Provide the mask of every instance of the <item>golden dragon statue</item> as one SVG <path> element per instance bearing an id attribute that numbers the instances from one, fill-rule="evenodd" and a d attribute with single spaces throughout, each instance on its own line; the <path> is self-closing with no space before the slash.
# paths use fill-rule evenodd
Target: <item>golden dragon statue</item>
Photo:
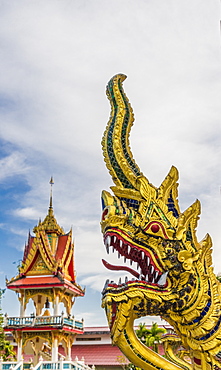
<path id="1" fill-rule="evenodd" d="M 134 120 L 132 108 L 122 86 L 126 76 L 120 73 L 111 79 L 107 86 L 107 95 L 111 104 L 111 114 L 102 141 L 104 160 L 115 185 L 111 187 L 113 195 L 106 191 L 102 191 L 102 215 L 101 226 L 107 253 L 114 252 L 124 261 L 118 266 L 103 260 L 103 264 L 108 269 L 126 272 L 131 276 L 117 282 L 107 280 L 102 293 L 102 306 L 105 308 L 113 344 L 118 346 L 130 361 L 138 367 L 145 370 L 210 370 L 221 369 L 219 358 L 221 354 L 221 316 L 220 285 L 213 271 L 211 254 L 212 243 L 209 234 L 199 243 L 195 231 L 200 212 L 200 204 L 198 200 L 182 213 L 177 200 L 178 170 L 173 166 L 159 188 L 152 185 L 142 173 L 133 158 L 129 144 L 129 133 Z M 182 356 L 175 355 L 172 350 L 172 344 L 168 343 L 166 354 L 168 358 L 162 357 L 140 342 L 134 330 L 134 320 L 149 315 L 159 316 L 172 325 L 183 347 L 183 352 L 189 353 L 189 362 Z"/>

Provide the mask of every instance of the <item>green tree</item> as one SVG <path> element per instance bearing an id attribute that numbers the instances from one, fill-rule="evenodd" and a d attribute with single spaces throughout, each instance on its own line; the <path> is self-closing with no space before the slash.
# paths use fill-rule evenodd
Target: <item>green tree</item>
<path id="1" fill-rule="evenodd" d="M 3 315 L 1 311 L 1 300 L 4 293 L 4 290 L 0 289 L 0 356 L 2 357 L 3 361 L 7 361 L 14 360 L 16 359 L 16 355 L 13 349 L 13 345 L 11 345 L 9 341 L 7 341 L 5 337 L 5 333 L 3 328 L 3 324 L 4 320 Z"/>
<path id="2" fill-rule="evenodd" d="M 136 331 L 136 333 L 138 337 L 141 341 L 143 343 L 149 347 L 152 347 L 153 350 L 158 353 L 158 348 L 162 334 L 166 333 L 166 329 L 162 328 L 159 327 L 157 323 L 152 323 L 152 327 L 149 329 L 147 329 L 145 324 L 141 324 L 140 322 L 139 327 Z"/>
<path id="3" fill-rule="evenodd" d="M 139 328 L 136 330 L 136 334 L 137 336 L 143 344 L 146 344 L 146 340 L 147 332 L 146 324 L 144 323 L 139 323 Z"/>

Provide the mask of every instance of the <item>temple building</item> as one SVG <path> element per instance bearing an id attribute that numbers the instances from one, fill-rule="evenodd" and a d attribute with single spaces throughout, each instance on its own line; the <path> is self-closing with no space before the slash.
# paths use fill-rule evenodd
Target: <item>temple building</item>
<path id="1" fill-rule="evenodd" d="M 54 215 L 52 203 L 52 188 L 51 188 L 50 202 L 49 206 L 48 213 L 43 222 L 39 221 L 38 225 L 33 230 L 35 236 L 29 235 L 28 241 L 25 248 L 22 262 L 17 276 L 6 282 L 7 288 L 16 292 L 20 303 L 20 313 L 19 317 L 6 317 L 4 330 L 12 333 L 17 345 L 17 361 L 21 360 L 23 355 L 30 355 L 35 365 L 42 358 L 53 362 L 57 362 L 59 358 L 59 345 L 63 345 L 63 359 L 67 361 L 71 361 L 71 348 L 77 334 L 83 334 L 83 321 L 76 321 L 71 312 L 76 297 L 84 296 L 85 291 L 77 284 L 74 266 L 74 246 L 72 240 L 72 229 L 67 233 L 59 226 Z M 26 316 L 26 307 L 30 300 L 34 303 L 35 312 L 31 316 Z M 52 187 L 52 178 L 50 182 Z"/>

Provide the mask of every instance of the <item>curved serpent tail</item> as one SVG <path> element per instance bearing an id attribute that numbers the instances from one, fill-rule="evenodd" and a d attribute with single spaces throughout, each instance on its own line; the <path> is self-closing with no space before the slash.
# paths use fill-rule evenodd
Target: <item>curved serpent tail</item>
<path id="1" fill-rule="evenodd" d="M 109 81 L 106 92 L 111 104 L 111 114 L 105 131 L 103 136 L 102 143 L 103 153 L 106 164 L 114 182 L 117 186 L 121 188 L 123 187 L 129 189 L 136 189 L 136 183 L 137 177 L 142 176 L 139 168 L 135 162 L 132 156 L 129 145 L 129 138 L 130 130 L 133 124 L 134 117 L 132 108 L 122 86 L 122 82 L 126 79 L 126 76 L 122 74 L 118 74 Z"/>

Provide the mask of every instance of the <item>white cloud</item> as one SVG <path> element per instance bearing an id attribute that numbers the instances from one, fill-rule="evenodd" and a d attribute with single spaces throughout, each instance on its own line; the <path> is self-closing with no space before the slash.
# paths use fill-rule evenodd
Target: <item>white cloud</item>
<path id="1" fill-rule="evenodd" d="M 6 179 L 10 177 L 13 177 L 17 175 L 24 175 L 29 169 L 29 168 L 25 162 L 25 156 L 20 153 L 17 150 L 9 155 L 4 157 L 0 159 L 0 182 L 2 182 Z"/>
<path id="2" fill-rule="evenodd" d="M 13 215 L 17 217 L 19 217 L 30 220 L 34 220 L 38 219 L 39 213 L 39 211 L 34 208 L 30 207 L 25 207 L 27 208 L 23 208 L 14 210 Z"/>
<path id="3" fill-rule="evenodd" d="M 33 220 L 33 228 L 38 219 L 46 217 L 49 200 L 49 178 L 54 175 L 53 201 L 55 215 L 59 223 L 68 231 L 72 225 L 75 243 L 76 266 L 79 283 L 88 285 L 94 291 L 100 291 L 109 272 L 102 266 L 101 259 L 106 257 L 99 225 L 101 212 L 100 195 L 102 189 L 107 189 L 113 184 L 103 161 L 100 142 L 110 111 L 109 104 L 105 96 L 105 85 L 114 74 L 121 72 L 129 75 L 124 85 L 134 110 L 136 121 L 131 133 L 131 146 L 135 160 L 151 182 L 158 186 L 167 174 L 172 164 L 178 167 L 180 174 L 179 198 L 182 211 L 198 198 L 202 201 L 202 213 L 198 230 L 199 240 L 209 231 L 214 241 L 214 253 L 217 270 L 221 270 L 219 255 L 220 235 L 219 229 L 220 211 L 220 200 L 219 189 L 221 182 L 219 166 L 221 133 L 220 122 L 221 68 L 219 18 L 219 3 L 205 0 L 172 0 L 153 2 L 125 0 L 77 2 L 52 0 L 35 2 L 11 0 L 2 4 L 0 19 L 1 74 L 0 81 L 1 127 L 0 138 L 11 144 L 13 149 L 0 160 L 0 181 L 20 175 L 29 188 L 23 196 L 17 196 L 17 203 L 8 207 L 7 213 L 22 224 L 19 236 L 23 237 L 23 231 Z M 14 225 L 10 230 L 18 235 L 18 227 Z M 91 321 L 97 316 L 91 312 Z"/>

